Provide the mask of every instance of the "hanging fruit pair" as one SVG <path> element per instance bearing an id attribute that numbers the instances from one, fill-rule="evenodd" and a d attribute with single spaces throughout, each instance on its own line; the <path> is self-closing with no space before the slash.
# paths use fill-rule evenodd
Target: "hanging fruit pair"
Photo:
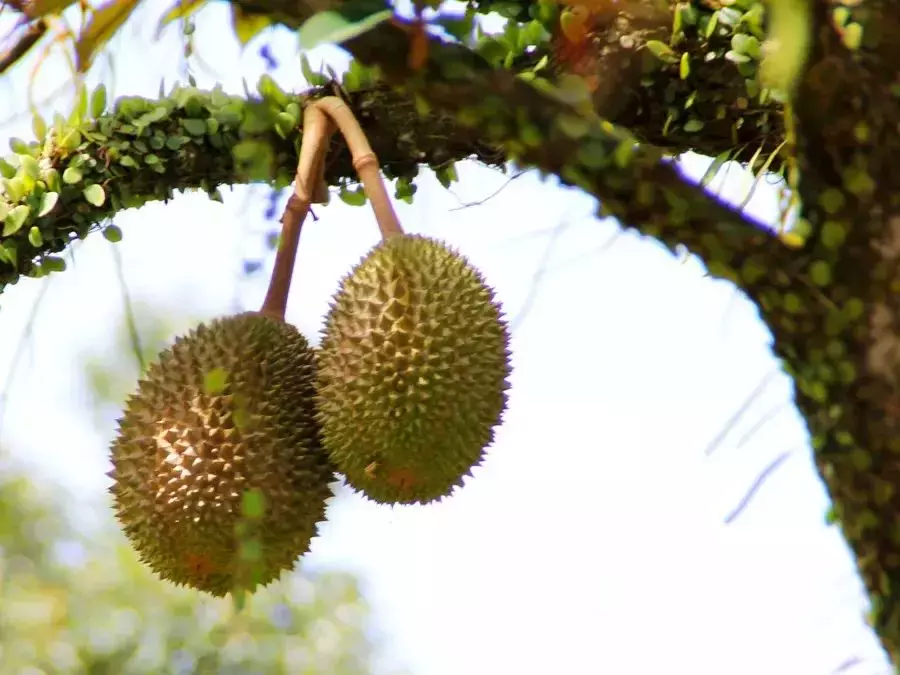
<path id="1" fill-rule="evenodd" d="M 430 238 L 402 233 L 379 172 L 379 164 L 353 114 L 341 100 L 329 96 L 307 105 L 295 187 L 282 219 L 282 234 L 270 285 L 262 309 L 216 320 L 175 341 L 150 368 L 127 405 L 111 450 L 114 506 L 119 522 L 143 561 L 162 578 L 217 595 L 252 590 L 276 579 L 307 551 L 324 512 L 335 470 L 344 474 L 350 485 L 381 503 L 431 502 L 449 494 L 480 461 L 506 406 L 509 370 L 508 332 L 498 304 L 478 271 L 448 246 Z M 315 351 L 284 316 L 302 223 L 322 183 L 325 151 L 335 125 L 344 136 L 379 225 L 383 240 L 343 280 L 326 319 L 321 348 Z"/>

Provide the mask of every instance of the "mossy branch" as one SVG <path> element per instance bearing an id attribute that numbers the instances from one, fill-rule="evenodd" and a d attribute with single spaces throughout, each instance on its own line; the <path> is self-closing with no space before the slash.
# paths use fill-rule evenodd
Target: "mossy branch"
<path id="1" fill-rule="evenodd" d="M 896 64 L 900 58 L 900 6 L 893 2 L 864 2 L 839 22 L 834 21 L 834 9 L 826 2 L 812 2 L 814 45 L 796 95 L 798 188 L 803 204 L 802 215 L 811 234 L 795 266 L 817 292 L 807 294 L 799 304 L 786 293 L 772 294 L 773 306 L 791 304 L 792 321 L 770 322 L 775 338 L 775 350 L 787 362 L 797 385 L 797 404 L 809 422 L 817 466 L 833 501 L 832 519 L 839 524 L 852 549 L 872 602 L 871 622 L 896 669 L 900 664 L 900 542 L 897 519 L 900 508 L 900 300 L 900 173 L 896 161 L 900 148 L 896 125 L 900 117 L 900 101 L 896 94 Z"/>
<path id="2" fill-rule="evenodd" d="M 527 54 L 515 59 L 510 71 L 515 73 L 548 57 L 548 70 L 556 77 L 570 72 L 594 76 L 598 83 L 592 97 L 596 113 L 609 122 L 628 129 L 638 140 L 674 154 L 692 151 L 712 157 L 727 153 L 730 160 L 750 161 L 753 157 L 765 159 L 784 148 L 783 104 L 757 80 L 764 29 L 764 2 L 738 3 L 730 7 L 717 7 L 723 3 L 662 0 L 669 10 L 646 12 L 645 8 L 662 4 L 656 0 L 609 3 L 608 11 L 596 11 L 587 27 L 586 44 L 573 48 L 557 33 L 558 18 L 551 21 L 551 40 L 537 45 Z M 328 0 L 288 2 L 284 0 L 228 0 L 248 15 L 264 16 L 270 21 L 295 29 L 316 12 L 334 5 Z M 506 16 L 516 15 L 517 21 L 529 22 L 537 0 L 473 0 L 472 4 L 483 14 L 496 9 Z M 390 38 L 384 31 L 362 36 L 361 42 L 371 45 Z M 649 42 L 671 46 L 665 54 L 654 55 Z M 776 160 L 769 167 L 777 170 L 782 161 Z M 354 45 L 345 45 L 357 56 Z"/>
<path id="3" fill-rule="evenodd" d="M 632 136 L 506 70 L 490 68 L 482 58 L 461 46 L 431 40 L 431 55 L 425 68 L 414 72 L 407 67 L 410 43 L 408 26 L 385 24 L 345 44 L 361 62 L 376 65 L 401 94 L 382 87 L 351 93 L 351 102 L 388 176 L 414 176 L 422 162 L 434 166 L 471 156 L 493 165 L 507 158 L 554 174 L 600 198 L 604 211 L 674 247 L 682 243 L 706 261 L 714 274 L 743 283 L 746 269 L 784 268 L 790 253 L 767 231 L 684 179 L 656 148 L 637 145 Z M 0 250 L 0 283 L 14 282 L 20 274 L 37 274 L 59 267 L 55 259 L 36 267 L 34 259 L 62 248 L 120 209 L 171 197 L 175 190 L 197 188 L 213 192 L 218 185 L 264 179 L 287 186 L 293 173 L 296 135 L 276 133 L 280 123 L 287 130 L 299 121 L 299 104 L 280 92 L 262 103 L 245 101 L 216 92 L 207 94 L 184 88 L 165 100 L 123 99 L 114 114 L 68 129 L 55 129 L 42 144 L 17 149 L 31 161 L 18 172 L 27 185 L 6 192 L 15 218 L 7 215 Z M 353 175 L 347 150 L 330 153 L 326 176 L 333 184 Z M 58 192 L 58 201 L 49 212 L 44 207 L 41 192 Z M 240 160 L 246 154 L 255 158 L 256 171 L 250 173 Z M 97 190 L 88 198 L 85 187 L 101 186 L 106 198 L 97 203 Z M 58 180 L 68 169 L 76 172 L 71 184 Z M 263 171 L 258 169 L 260 149 L 269 155 Z M 419 113 L 423 102 L 434 111 L 422 117 Z M 32 168 L 36 158 L 43 162 L 39 170 Z"/>
<path id="4" fill-rule="evenodd" d="M 60 261 L 46 257 L 64 250 L 69 243 L 85 236 L 122 209 L 138 207 L 150 201 L 170 199 L 178 190 L 202 189 L 215 197 L 218 186 L 260 182 L 288 186 L 295 172 L 299 132 L 291 120 L 298 120 L 305 99 L 331 93 L 331 87 L 317 88 L 301 96 L 290 96 L 269 86 L 266 98 L 249 99 L 183 87 L 161 101 L 128 96 L 118 101 L 114 110 L 86 121 L 54 126 L 40 143 L 14 142 L 16 155 L 0 162 L 5 192 L 0 198 L 0 291 L 21 276 L 39 276 L 59 268 Z M 366 132 L 387 176 L 414 179 L 421 164 L 437 168 L 467 157 L 495 167 L 503 163 L 503 152 L 482 142 L 480 132 L 460 128 L 451 118 L 435 115 L 421 120 L 412 101 L 382 85 L 347 93 L 348 101 Z M 333 187 L 356 179 L 351 157 L 342 140 L 334 139 L 325 166 L 325 181 Z M 85 188 L 94 184 L 103 188 L 103 201 L 96 205 L 85 197 Z"/>

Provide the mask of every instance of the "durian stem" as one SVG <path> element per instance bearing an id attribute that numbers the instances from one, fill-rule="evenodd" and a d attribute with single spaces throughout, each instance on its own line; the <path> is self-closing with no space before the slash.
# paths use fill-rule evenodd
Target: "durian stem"
<path id="1" fill-rule="evenodd" d="M 261 313 L 280 320 L 284 320 L 301 230 L 313 200 L 321 201 L 322 176 L 328 143 L 335 129 L 329 118 L 312 110 L 308 107 L 304 115 L 303 132 L 293 192 L 289 198 L 281 219 L 282 229 L 270 283 L 261 309 Z"/>
<path id="2" fill-rule="evenodd" d="M 403 231 L 395 212 L 381 176 L 379 162 L 369 143 L 365 134 L 352 111 L 342 99 L 333 96 L 319 99 L 311 103 L 306 110 L 314 109 L 321 110 L 335 123 L 344 137 L 353 159 L 353 164 L 373 209 L 383 239 L 396 235 L 402 235 Z"/>

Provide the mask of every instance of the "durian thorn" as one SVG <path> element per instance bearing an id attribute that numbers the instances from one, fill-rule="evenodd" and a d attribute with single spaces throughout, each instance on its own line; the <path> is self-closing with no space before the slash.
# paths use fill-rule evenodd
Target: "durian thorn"
<path id="1" fill-rule="evenodd" d="M 321 202 L 321 186 L 323 182 L 324 162 L 328 142 L 335 129 L 330 120 L 326 116 L 306 114 L 303 123 L 303 132 L 293 192 L 289 198 L 281 219 L 282 229 L 270 283 L 260 313 L 280 320 L 284 319 L 302 226 L 313 201 Z"/>
<path id="2" fill-rule="evenodd" d="M 366 136 L 354 114 L 344 101 L 334 96 L 319 99 L 309 104 L 306 111 L 317 110 L 326 114 L 337 126 L 344 138 L 353 158 L 353 164 L 373 209 L 383 239 L 398 234 L 402 235 L 403 231 L 392 205 L 380 173 L 380 164 L 368 141 Z M 304 124 L 308 123 L 304 115 Z"/>

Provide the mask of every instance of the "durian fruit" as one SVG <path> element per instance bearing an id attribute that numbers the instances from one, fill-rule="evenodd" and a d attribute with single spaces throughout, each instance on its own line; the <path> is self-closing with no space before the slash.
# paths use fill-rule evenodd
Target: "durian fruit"
<path id="1" fill-rule="evenodd" d="M 250 312 L 212 321 L 177 339 L 151 366 L 128 402 L 111 449 L 114 508 L 119 522 L 143 562 L 164 579 L 221 597 L 237 589 L 249 592 L 278 578 L 307 550 L 324 513 L 335 471 L 321 445 L 314 398 L 314 353 L 303 336 L 293 327 L 271 316 Z"/>
<path id="2" fill-rule="evenodd" d="M 418 235 L 396 234 L 384 238 L 342 281 L 327 315 L 318 357 L 317 393 L 324 446 L 351 486 L 379 503 L 427 503 L 448 495 L 481 460 L 506 407 L 510 361 L 508 330 L 495 296 L 478 271 L 453 249 L 434 239 Z"/>

